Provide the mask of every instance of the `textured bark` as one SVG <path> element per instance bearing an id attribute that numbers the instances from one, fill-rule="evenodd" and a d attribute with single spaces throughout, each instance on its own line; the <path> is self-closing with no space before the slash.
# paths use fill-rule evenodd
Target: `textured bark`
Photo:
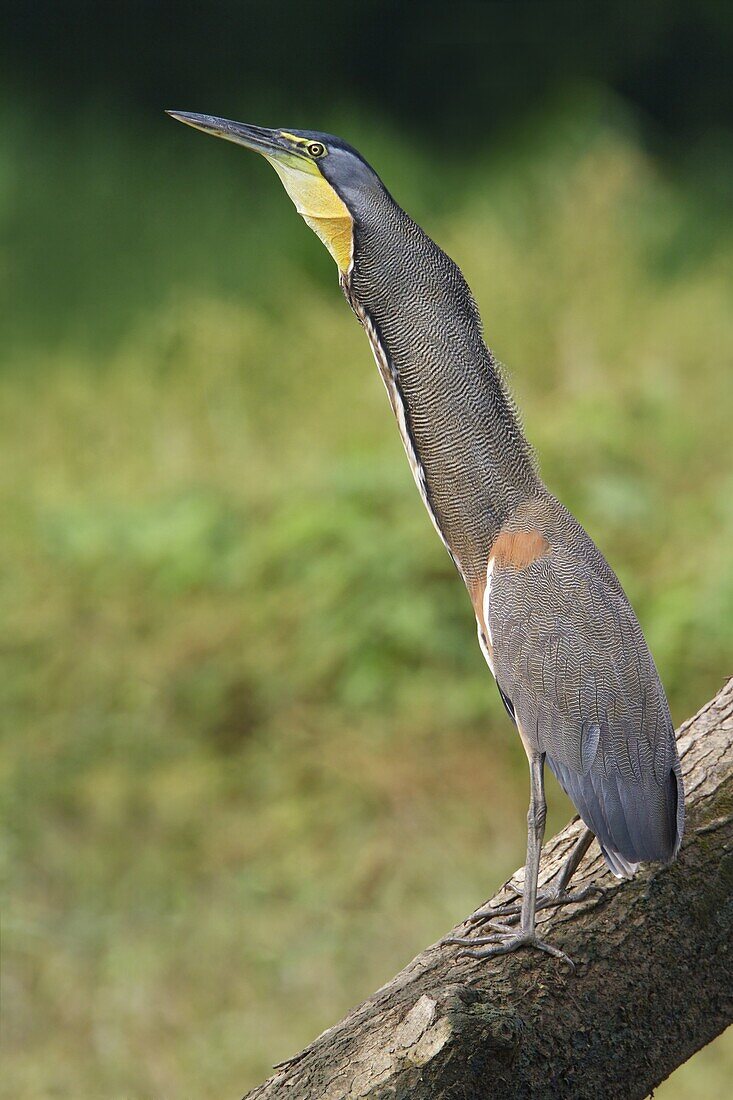
<path id="1" fill-rule="evenodd" d="M 540 935 L 569 953 L 578 966 L 573 975 L 564 964 L 530 949 L 486 962 L 457 957 L 458 948 L 433 945 L 421 953 L 404 970 L 251 1093 L 247 1100 L 357 1100 L 523 1098 L 643 1100 L 651 1090 L 733 1020 L 732 936 L 733 901 L 733 680 L 677 733 L 687 796 L 687 828 L 679 859 L 670 867 L 644 866 L 631 882 L 618 883 L 606 872 L 595 841 L 574 878 L 574 887 L 595 883 L 608 889 L 603 897 L 540 915 Z M 541 882 L 555 872 L 581 829 L 577 820 L 548 842 L 543 851 Z M 465 934 L 466 924 L 453 930 Z"/>

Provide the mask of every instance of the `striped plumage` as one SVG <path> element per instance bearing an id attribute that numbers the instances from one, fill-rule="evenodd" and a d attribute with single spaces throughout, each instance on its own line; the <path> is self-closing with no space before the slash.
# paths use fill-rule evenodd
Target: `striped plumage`
<path id="1" fill-rule="evenodd" d="M 520 429 L 491 354 L 483 341 L 479 313 L 461 271 L 383 190 L 370 198 L 355 220 L 353 271 L 342 283 L 358 315 L 367 315 L 375 330 L 403 404 L 412 442 L 425 474 L 431 510 L 468 585 L 484 579 L 488 550 L 505 516 L 540 485 L 529 446 Z"/>
<path id="2" fill-rule="evenodd" d="M 394 201 L 373 170 L 352 147 L 330 135 L 306 131 L 267 130 L 209 117 L 177 114 L 182 121 L 259 151 L 273 164 L 297 208 L 335 257 L 343 290 L 367 334 L 390 400 L 420 494 L 466 585 L 474 607 L 481 647 L 529 758 L 531 783 L 526 884 L 519 930 L 490 921 L 495 933 L 477 941 L 490 947 L 469 953 L 482 957 L 531 943 L 559 957 L 563 953 L 536 938 L 537 875 L 545 814 L 543 771 L 545 760 L 599 842 L 610 869 L 619 876 L 631 875 L 641 861 L 668 861 L 676 855 L 683 831 L 684 799 L 674 732 L 664 691 L 638 621 L 614 573 L 583 528 L 544 486 L 491 352 L 484 342 L 478 310 L 459 268 Z M 569 900 L 564 888 L 588 845 L 588 833 L 560 877 L 559 891 Z"/>
<path id="3" fill-rule="evenodd" d="M 674 731 L 661 681 L 635 615 L 615 575 L 584 530 L 558 501 L 545 491 L 506 518 L 502 531 L 540 531 L 548 548 L 522 569 L 507 562 L 492 567 L 486 623 L 497 681 L 510 703 L 523 734 L 532 747 L 546 753 L 548 764 L 586 823 L 597 837 L 610 868 L 617 874 L 630 873 L 637 862 L 670 859 L 676 854 L 683 827 L 683 795 Z"/>
<path id="4" fill-rule="evenodd" d="M 460 270 L 384 191 L 356 219 L 354 269 L 344 288 L 357 313 L 363 318 L 401 401 L 410 444 L 424 473 L 426 503 L 471 593 L 490 666 L 528 745 L 547 754 L 548 764 L 601 845 L 610 868 L 617 874 L 629 873 L 641 860 L 670 860 L 676 853 L 683 828 L 683 798 L 673 725 L 660 679 L 636 617 L 615 575 L 587 533 L 543 485 L 494 361 L 484 342 L 477 308 Z M 536 532 L 547 541 L 547 552 L 520 568 L 507 564 L 492 568 L 489 620 L 482 622 L 487 573 L 493 547 L 502 532 Z"/>

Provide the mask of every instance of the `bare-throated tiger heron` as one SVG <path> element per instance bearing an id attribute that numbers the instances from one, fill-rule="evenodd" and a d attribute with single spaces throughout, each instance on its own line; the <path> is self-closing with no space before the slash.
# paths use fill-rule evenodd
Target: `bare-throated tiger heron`
<path id="1" fill-rule="evenodd" d="M 673 860 L 683 832 L 684 796 L 674 731 L 663 687 L 638 621 L 617 578 L 587 533 L 542 482 L 490 350 L 484 342 L 477 306 L 458 267 L 397 204 L 372 168 L 344 141 L 328 134 L 300 130 L 266 129 L 203 115 L 169 112 L 178 120 L 262 154 L 275 169 L 300 214 L 325 244 L 338 266 L 341 287 L 367 335 L 390 400 L 417 487 L 435 527 L 466 586 L 473 605 L 481 648 L 528 756 L 531 777 L 526 869 L 521 903 L 476 913 L 492 929 L 487 935 L 452 938 L 474 957 L 490 957 L 530 944 L 563 959 L 561 950 L 538 940 L 535 925 L 536 908 L 578 898 L 566 886 L 595 834 L 610 870 L 618 877 L 632 876 L 640 862 Z M 554 886 L 538 896 L 537 880 L 546 813 L 543 778 L 545 760 L 587 826 Z"/>

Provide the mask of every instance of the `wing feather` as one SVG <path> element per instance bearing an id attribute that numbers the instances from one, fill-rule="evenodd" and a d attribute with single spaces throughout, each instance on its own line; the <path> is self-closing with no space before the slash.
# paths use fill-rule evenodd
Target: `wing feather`
<path id="1" fill-rule="evenodd" d="M 566 548 L 554 549 L 523 568 L 497 567 L 493 570 L 488 628 L 491 632 L 496 679 L 503 696 L 509 700 L 526 741 L 546 754 L 549 766 L 587 824 L 597 836 L 613 873 L 626 874 L 643 860 L 670 860 L 677 852 L 683 828 L 682 784 L 673 726 L 661 682 L 637 620 L 620 586 L 613 587 L 581 556 Z"/>

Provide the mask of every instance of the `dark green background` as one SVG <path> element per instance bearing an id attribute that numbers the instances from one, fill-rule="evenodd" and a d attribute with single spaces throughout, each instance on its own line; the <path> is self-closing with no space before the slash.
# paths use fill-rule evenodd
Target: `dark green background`
<path id="1" fill-rule="evenodd" d="M 604 83 L 637 107 L 657 136 L 677 141 L 698 140 L 703 131 L 731 125 L 733 94 L 730 77 L 733 23 L 730 5 L 721 0 L 647 0 L 643 3 L 574 3 L 530 0 L 480 3 L 302 3 L 285 0 L 279 3 L 41 3 L 7 6 L 1 54 L 3 70 L 13 83 L 49 101 L 51 110 L 76 110 L 92 96 L 126 110 L 155 111 L 164 103 L 219 113 L 249 106 L 286 113 L 282 123 L 296 124 L 355 102 L 430 136 L 440 136 L 447 151 L 458 142 L 488 139 L 516 123 L 560 88 L 587 81 Z"/>

